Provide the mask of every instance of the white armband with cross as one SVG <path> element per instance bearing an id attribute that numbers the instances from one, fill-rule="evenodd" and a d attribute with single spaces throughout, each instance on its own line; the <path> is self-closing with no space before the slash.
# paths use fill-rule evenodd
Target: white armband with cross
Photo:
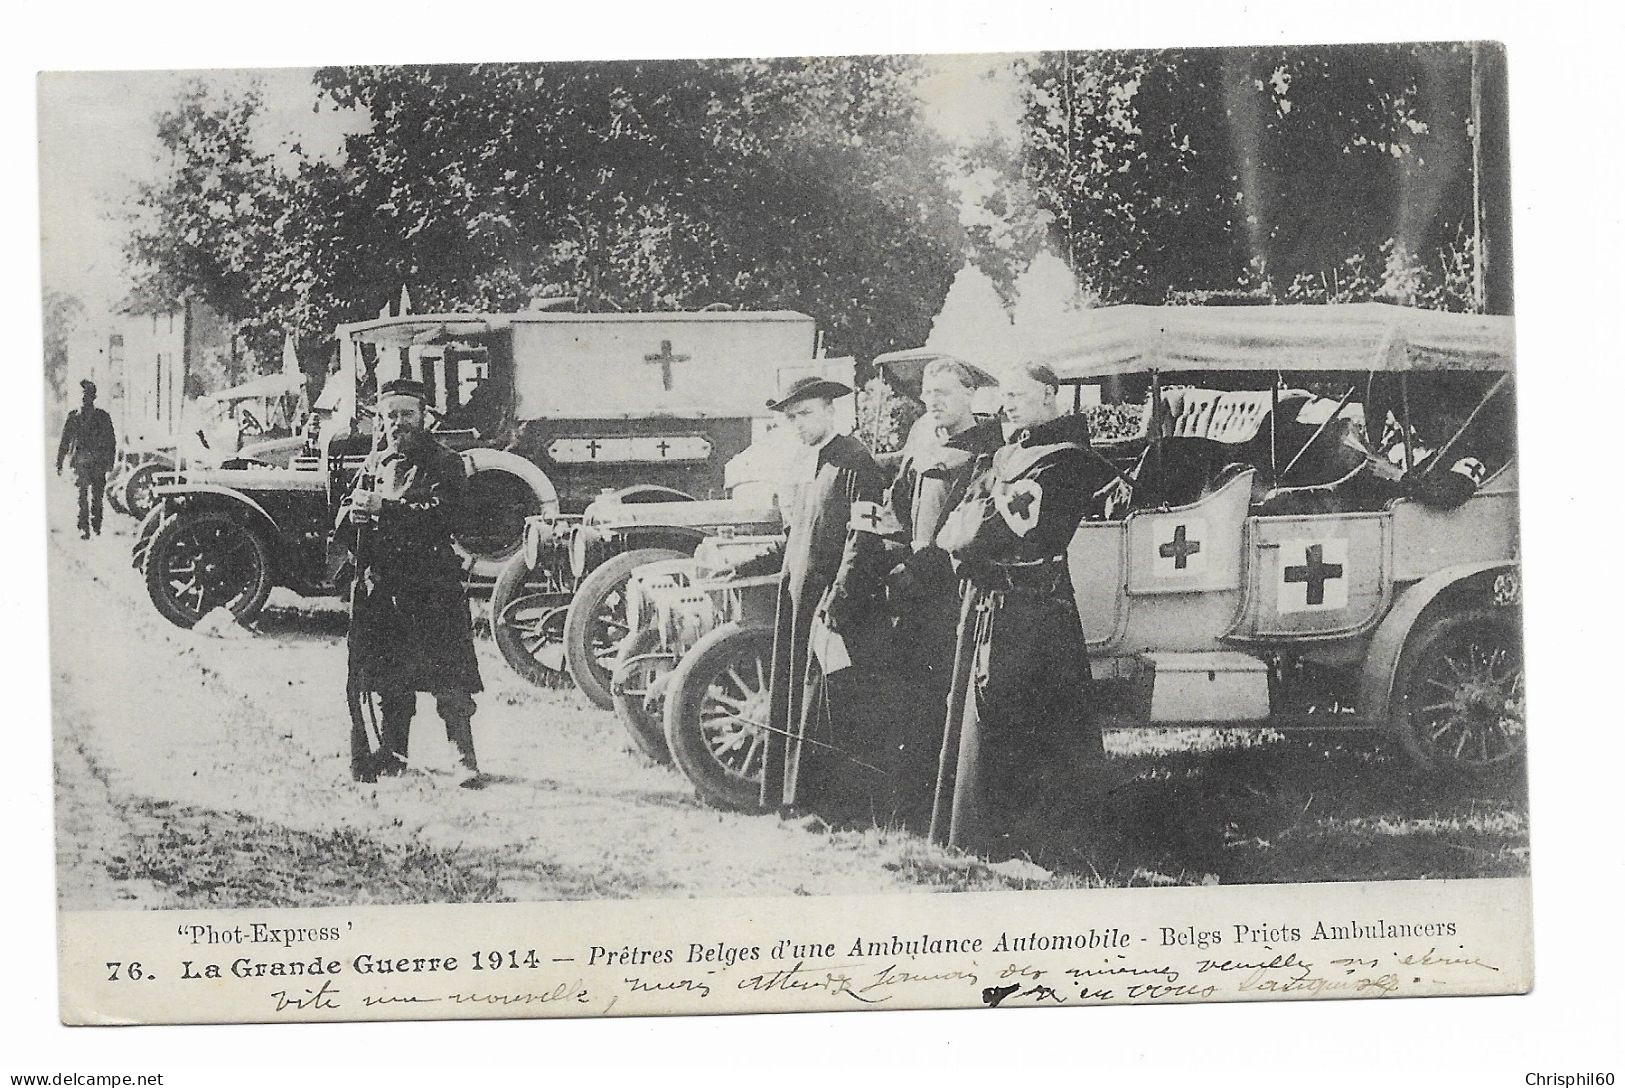
<path id="1" fill-rule="evenodd" d="M 852 503 L 848 526 L 849 530 L 885 536 L 898 534 L 903 531 L 902 526 L 889 506 L 875 502 L 859 500 Z"/>

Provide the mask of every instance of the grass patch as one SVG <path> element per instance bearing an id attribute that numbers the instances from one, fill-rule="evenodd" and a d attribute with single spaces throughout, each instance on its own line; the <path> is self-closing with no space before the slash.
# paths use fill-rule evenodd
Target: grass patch
<path id="1" fill-rule="evenodd" d="M 1069 873 L 1086 873 L 1113 885 L 1153 882 L 1188 883 L 1255 883 L 1517 876 L 1528 870 L 1528 825 L 1522 775 L 1503 783 L 1479 783 L 1418 776 L 1406 761 L 1361 738 L 1277 737 L 1257 733 L 1234 739 L 1215 731 L 1204 743 L 1178 743 L 1164 751 L 1114 755 L 1086 781 L 1035 833 L 1029 855 L 1039 864 Z"/>
<path id="2" fill-rule="evenodd" d="M 1071 775 L 1057 797 L 1008 830 L 984 860 L 940 849 L 922 839 L 924 828 L 848 828 L 832 834 L 832 845 L 867 843 L 889 856 L 883 864 L 926 886 L 944 890 L 985 890 L 1016 887 L 1077 888 L 1520 876 L 1528 871 L 1528 820 L 1521 772 L 1500 783 L 1478 783 L 1418 776 L 1406 761 L 1362 737 L 1284 736 L 1260 729 L 1123 730 L 1109 736 L 1107 761 Z M 1003 876 L 995 862 L 1011 858 L 1030 861 L 1053 875 L 1037 882 Z"/>
<path id="3" fill-rule="evenodd" d="M 174 897 L 178 907 L 294 907 L 335 905 L 503 901 L 496 863 L 467 850 L 381 842 L 347 826 L 324 832 L 300 831 L 234 813 L 205 811 L 152 800 L 130 805 L 125 813 L 134 843 L 128 856 L 116 855 L 109 860 L 109 872 L 116 880 L 137 879 L 152 882 Z"/>

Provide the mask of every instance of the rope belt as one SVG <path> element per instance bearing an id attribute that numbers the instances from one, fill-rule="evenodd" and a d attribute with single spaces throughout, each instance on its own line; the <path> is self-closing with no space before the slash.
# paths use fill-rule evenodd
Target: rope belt
<path id="1" fill-rule="evenodd" d="M 1031 561 L 1007 563 L 981 563 L 967 566 L 965 570 L 966 578 L 977 588 L 990 591 L 1040 595 L 1053 595 L 1065 584 L 1068 574 L 1066 557 L 1062 555 Z"/>

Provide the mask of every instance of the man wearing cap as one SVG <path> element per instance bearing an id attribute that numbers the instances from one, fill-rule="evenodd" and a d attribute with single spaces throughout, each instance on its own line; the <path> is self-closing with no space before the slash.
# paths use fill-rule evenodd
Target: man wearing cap
<path id="1" fill-rule="evenodd" d="M 935 542 L 944 520 L 1005 440 L 998 421 L 978 422 L 972 409 L 975 389 L 997 383 L 987 372 L 951 357 L 929 361 L 923 370 L 921 396 L 927 411 L 908 446 L 877 514 L 861 503 L 855 506 L 841 576 L 851 598 L 869 596 L 890 621 L 883 673 L 870 701 L 873 730 L 883 733 L 884 762 L 892 780 L 896 814 L 908 822 L 928 821 L 943 732 L 959 601 L 958 582 L 948 555 Z"/>
<path id="2" fill-rule="evenodd" d="M 785 416 L 809 459 L 809 481 L 780 493 L 789 532 L 782 556 L 783 578 L 779 587 L 771 678 L 771 708 L 762 789 L 762 805 L 771 808 L 824 808 L 834 793 L 844 792 L 837 751 L 845 718 L 841 704 L 844 682 L 824 674 L 839 667 L 816 662 L 811 645 L 816 614 L 838 609 L 845 596 L 837 581 L 853 503 L 878 499 L 883 483 L 882 473 L 867 449 L 855 438 L 837 433 L 834 401 L 853 392 L 847 385 L 828 379 L 804 376 L 767 407 Z M 778 553 L 744 563 L 734 572 L 742 576 L 777 569 Z"/>
<path id="3" fill-rule="evenodd" d="M 1001 383 L 1001 401 L 1012 435 L 946 520 L 937 543 L 955 559 L 964 585 L 931 833 L 933 841 L 984 850 L 998 848 L 1024 815 L 1041 814 L 1041 805 L 1062 788 L 1085 788 L 1081 772 L 1101 754 L 1101 737 L 1091 702 L 1087 651 L 1065 555 L 1102 473 L 1089 451 L 1089 431 L 1084 417 L 1060 414 L 1056 374 L 1043 364 L 1026 364 Z"/>
<path id="4" fill-rule="evenodd" d="M 410 726 L 418 692 L 431 693 L 457 755 L 460 785 L 476 789 L 482 784 L 472 736 L 473 694 L 482 690 L 459 559 L 452 548 L 451 535 L 466 493 L 466 474 L 461 458 L 424 429 L 427 388 L 413 379 L 385 382 L 378 396 L 376 441 L 339 513 L 339 539 L 350 546 L 356 565 L 348 640 L 352 722 L 352 776 L 363 782 L 401 773 L 406 766 Z M 365 693 L 378 694 L 380 722 L 368 723 Z M 367 735 L 375 723 L 379 737 L 376 752 Z"/>
<path id="5" fill-rule="evenodd" d="M 78 491 L 78 525 L 81 539 L 88 539 L 92 532 L 100 535 L 103 518 L 103 504 L 106 478 L 113 466 L 116 450 L 116 437 L 111 419 L 107 412 L 94 404 L 98 387 L 90 380 L 81 380 L 82 399 L 80 408 L 71 412 L 64 423 L 56 459 L 56 471 L 59 476 L 65 459 L 72 466 Z"/>

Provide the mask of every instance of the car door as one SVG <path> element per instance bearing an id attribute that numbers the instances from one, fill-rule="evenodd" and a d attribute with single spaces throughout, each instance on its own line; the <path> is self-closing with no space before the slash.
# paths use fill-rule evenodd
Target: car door
<path id="1" fill-rule="evenodd" d="M 1391 593 L 1392 575 L 1391 517 L 1385 512 L 1343 513 L 1249 517 L 1245 550 L 1247 591 L 1231 636 L 1246 639 L 1332 639 L 1361 633 L 1382 616 Z"/>

